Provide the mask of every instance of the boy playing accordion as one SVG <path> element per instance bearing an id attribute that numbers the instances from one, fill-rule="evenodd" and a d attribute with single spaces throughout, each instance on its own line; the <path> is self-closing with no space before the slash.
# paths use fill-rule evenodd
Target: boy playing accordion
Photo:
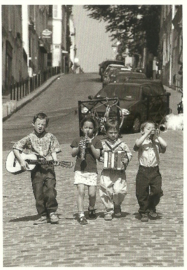
<path id="1" fill-rule="evenodd" d="M 127 187 L 125 170 L 128 164 L 132 157 L 132 155 L 127 145 L 122 140 L 118 138 L 119 136 L 119 126 L 117 121 L 109 120 L 108 121 L 105 126 L 106 130 L 106 138 L 102 142 L 103 148 L 102 155 L 102 159 L 104 159 L 104 167 L 101 173 L 100 182 L 100 187 L 99 191 L 102 202 L 105 207 L 105 215 L 104 219 L 107 221 L 112 220 L 113 213 L 117 217 L 121 217 L 121 205 L 124 199 L 127 192 Z"/>

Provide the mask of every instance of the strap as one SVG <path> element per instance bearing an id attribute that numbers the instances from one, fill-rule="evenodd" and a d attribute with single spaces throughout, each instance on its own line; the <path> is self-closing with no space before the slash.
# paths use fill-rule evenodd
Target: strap
<path id="1" fill-rule="evenodd" d="M 123 142 L 118 143 L 116 146 L 112 147 L 106 142 L 108 141 L 105 141 L 106 145 L 113 151 Z"/>

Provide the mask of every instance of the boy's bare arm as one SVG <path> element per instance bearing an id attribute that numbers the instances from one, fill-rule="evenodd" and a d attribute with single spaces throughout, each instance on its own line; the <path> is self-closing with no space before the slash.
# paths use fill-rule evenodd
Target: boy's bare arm
<path id="1" fill-rule="evenodd" d="M 77 156 L 80 150 L 79 146 L 77 147 L 73 147 L 72 150 L 72 157 L 73 157 Z"/>
<path id="2" fill-rule="evenodd" d="M 52 157 L 54 161 L 58 161 L 57 154 L 56 152 L 52 152 Z"/>
<path id="3" fill-rule="evenodd" d="M 13 149 L 13 151 L 20 164 L 22 170 L 24 170 L 24 171 L 29 168 L 29 166 L 27 162 L 22 158 L 20 153 L 18 149 Z"/>
<path id="4" fill-rule="evenodd" d="M 98 159 L 100 158 L 100 149 L 96 149 L 91 143 L 90 148 L 95 158 Z"/>
<path id="5" fill-rule="evenodd" d="M 164 153 L 166 151 L 167 145 L 166 141 L 162 138 L 159 136 L 157 138 L 159 142 L 162 149 L 162 153 Z"/>
<path id="6" fill-rule="evenodd" d="M 139 148 L 142 144 L 144 141 L 149 135 L 152 131 L 151 129 L 149 132 L 143 134 L 140 138 L 136 140 L 134 148 Z"/>

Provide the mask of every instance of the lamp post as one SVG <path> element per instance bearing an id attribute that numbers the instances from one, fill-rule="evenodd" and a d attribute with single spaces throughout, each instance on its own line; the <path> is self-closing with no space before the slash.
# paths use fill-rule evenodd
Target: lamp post
<path id="1" fill-rule="evenodd" d="M 112 45 L 112 47 L 114 55 L 114 59 L 116 59 L 117 53 L 117 49 L 116 45 Z"/>
<path id="2" fill-rule="evenodd" d="M 79 73 L 79 59 L 76 57 L 75 56 L 74 63 L 74 73 Z"/>
<path id="3" fill-rule="evenodd" d="M 114 57 L 116 61 L 117 59 L 118 54 L 119 50 L 119 47 L 121 44 L 122 43 L 118 40 L 115 44 L 112 45 L 113 53 L 114 51 Z M 118 60 L 119 60 L 119 59 L 118 58 Z"/>
<path id="4" fill-rule="evenodd" d="M 76 56 L 77 50 L 76 43 L 74 46 L 74 59 Z"/>

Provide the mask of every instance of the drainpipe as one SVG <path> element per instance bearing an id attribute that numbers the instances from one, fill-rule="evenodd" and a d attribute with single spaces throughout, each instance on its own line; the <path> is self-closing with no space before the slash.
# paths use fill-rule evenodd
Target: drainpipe
<path id="1" fill-rule="evenodd" d="M 153 67 L 152 65 L 153 73 L 153 80 L 157 79 L 156 78 L 156 74 L 157 64 L 156 66 L 157 59 L 155 56 L 153 59 Z"/>
<path id="2" fill-rule="evenodd" d="M 174 13 L 175 7 L 176 6 L 172 5 L 172 11 L 171 26 L 170 41 L 170 57 L 169 62 L 170 60 L 169 73 L 169 85 L 171 88 L 172 84 L 172 68 L 173 54 L 172 56 L 173 50 L 173 34 L 174 24 L 173 26 L 172 21 L 174 18 Z"/>

